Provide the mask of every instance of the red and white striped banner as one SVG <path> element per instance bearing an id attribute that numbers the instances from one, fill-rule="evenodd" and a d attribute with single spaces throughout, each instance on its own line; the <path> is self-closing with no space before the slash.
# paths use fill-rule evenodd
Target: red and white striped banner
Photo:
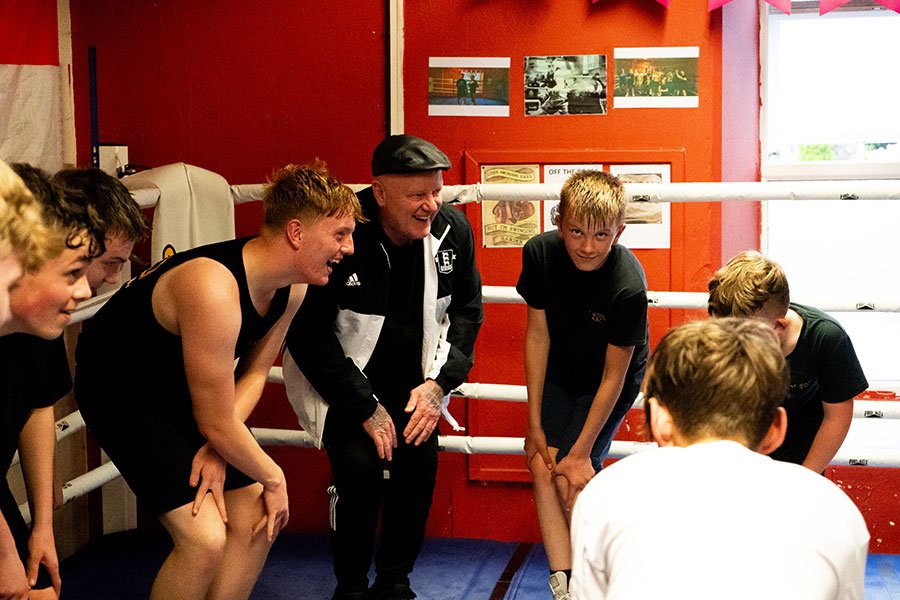
<path id="1" fill-rule="evenodd" d="M 3 0 L 0 4 L 0 158 L 9 162 L 27 162 L 51 171 L 59 169 L 62 165 L 61 126 L 61 98 L 57 12 L 57 0 Z"/>

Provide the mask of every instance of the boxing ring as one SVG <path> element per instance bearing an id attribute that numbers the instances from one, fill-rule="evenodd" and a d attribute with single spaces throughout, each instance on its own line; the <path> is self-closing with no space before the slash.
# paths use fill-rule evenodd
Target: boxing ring
<path id="1" fill-rule="evenodd" d="M 845 181 L 757 183 L 719 183 L 625 184 L 626 191 L 633 199 L 652 202 L 688 202 L 814 200 L 900 200 L 900 181 Z M 831 464 L 847 466 L 900 467 L 900 448 L 891 447 L 891 438 L 900 433 L 900 401 L 896 400 L 897 383 L 871 382 L 869 396 L 886 399 L 855 401 L 850 433 Z M 559 185 L 535 184 L 474 184 L 446 186 L 442 194 L 445 202 L 457 204 L 487 200 L 554 200 L 559 198 Z M 900 297 L 884 295 L 857 297 L 848 294 L 801 297 L 800 301 L 828 312 L 900 312 Z M 439 447 L 442 451 L 475 454 L 523 455 L 523 437 L 478 437 L 456 434 L 439 436 Z M 463 384 L 451 394 L 455 397 L 476 400 L 527 402 L 525 386 L 475 382 Z M 118 478 L 120 473 L 110 461 L 63 484 L 62 500 L 66 504 Z M 706 309 L 707 293 L 649 291 L 648 308 L 655 309 Z M 282 445 L 311 448 L 315 446 L 312 436 L 299 429 L 251 428 L 253 434 L 262 446 Z M 513 287 L 483 286 L 484 303 L 525 303 Z M 621 458 L 655 447 L 654 443 L 613 440 L 609 458 Z M 80 412 L 76 411 L 56 422 L 57 442 L 85 428 Z M 230 186 L 234 204 L 261 200 L 263 184 Z M 110 297 L 110 293 L 83 302 L 73 315 L 72 324 L 90 319 Z M 151 190 L 138 190 L 132 194 L 143 209 L 154 207 L 159 197 Z M 282 368 L 276 366 L 269 372 L 268 383 L 283 384 Z M 28 520 L 30 516 L 26 503 L 19 507 Z M 642 398 L 638 396 L 633 408 L 642 408 Z"/>

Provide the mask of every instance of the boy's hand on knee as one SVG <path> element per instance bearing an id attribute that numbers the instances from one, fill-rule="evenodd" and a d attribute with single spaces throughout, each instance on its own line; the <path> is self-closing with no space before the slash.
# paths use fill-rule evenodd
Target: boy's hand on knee
<path id="1" fill-rule="evenodd" d="M 226 461 L 207 443 L 198 451 L 193 460 L 189 483 L 193 487 L 198 487 L 192 507 L 192 514 L 197 515 L 208 492 L 211 492 L 223 522 L 227 522 L 227 514 L 224 493 L 224 484 L 226 473 Z"/>
<path id="2" fill-rule="evenodd" d="M 263 491 L 263 499 L 266 511 L 266 515 L 258 522 L 251 532 L 251 537 L 254 537 L 265 528 L 267 539 L 271 544 L 289 520 L 289 502 L 283 473 L 281 473 L 280 480 L 273 484 L 265 485 Z"/>
<path id="3" fill-rule="evenodd" d="M 59 572 L 59 563 L 52 529 L 42 528 L 34 528 L 29 538 L 28 545 L 29 554 L 26 572 L 29 585 L 33 587 L 37 581 L 40 563 L 44 565 L 50 577 L 52 586 L 58 597 L 60 593 L 61 583 Z"/>
<path id="4" fill-rule="evenodd" d="M 553 475 L 564 479 L 565 484 L 562 495 L 567 513 L 571 512 L 578 495 L 581 491 L 593 477 L 595 473 L 590 456 L 582 457 L 569 454 L 557 464 L 553 471 Z"/>
<path id="5" fill-rule="evenodd" d="M 530 469 L 534 456 L 539 454 L 548 470 L 552 470 L 555 466 L 547 446 L 546 437 L 542 429 L 529 427 L 524 442 L 524 448 L 526 455 L 526 466 Z"/>

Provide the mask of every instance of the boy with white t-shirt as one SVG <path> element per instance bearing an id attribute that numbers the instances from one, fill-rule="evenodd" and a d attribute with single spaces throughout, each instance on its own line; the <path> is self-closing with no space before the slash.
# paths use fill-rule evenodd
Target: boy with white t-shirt
<path id="1" fill-rule="evenodd" d="M 772 328 L 750 319 L 725 318 L 685 324 L 668 332 L 652 355 L 645 384 L 647 427 L 660 447 L 628 457 L 598 474 L 578 497 L 572 520 L 573 556 L 572 599 L 716 598 L 777 599 L 862 599 L 869 532 L 861 515 L 850 499 L 830 481 L 798 465 L 773 460 L 763 455 L 780 445 L 786 430 L 785 410 L 780 405 L 788 389 L 788 371 Z"/>

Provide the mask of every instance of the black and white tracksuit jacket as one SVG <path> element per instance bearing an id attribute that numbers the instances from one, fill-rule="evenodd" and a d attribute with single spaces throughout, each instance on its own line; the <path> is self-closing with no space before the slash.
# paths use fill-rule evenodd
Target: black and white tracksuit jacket
<path id="1" fill-rule="evenodd" d="M 311 286 L 287 336 L 284 357 L 284 373 L 287 395 L 304 429 L 315 437 L 320 447 L 328 407 L 341 411 L 344 417 L 361 423 L 374 413 L 377 401 L 370 384 L 363 372 L 375 348 L 385 320 L 390 264 L 381 240 L 383 236 L 376 203 L 370 187 L 358 193 L 367 222 L 358 224 L 354 236 L 354 254 L 346 257 L 335 267 L 326 286 Z M 465 380 L 473 362 L 473 346 L 483 318 L 481 279 L 475 264 L 473 232 L 463 213 L 445 204 L 433 219 L 430 235 L 423 240 L 425 259 L 421 364 L 423 379 L 434 379 L 447 394 Z"/>

